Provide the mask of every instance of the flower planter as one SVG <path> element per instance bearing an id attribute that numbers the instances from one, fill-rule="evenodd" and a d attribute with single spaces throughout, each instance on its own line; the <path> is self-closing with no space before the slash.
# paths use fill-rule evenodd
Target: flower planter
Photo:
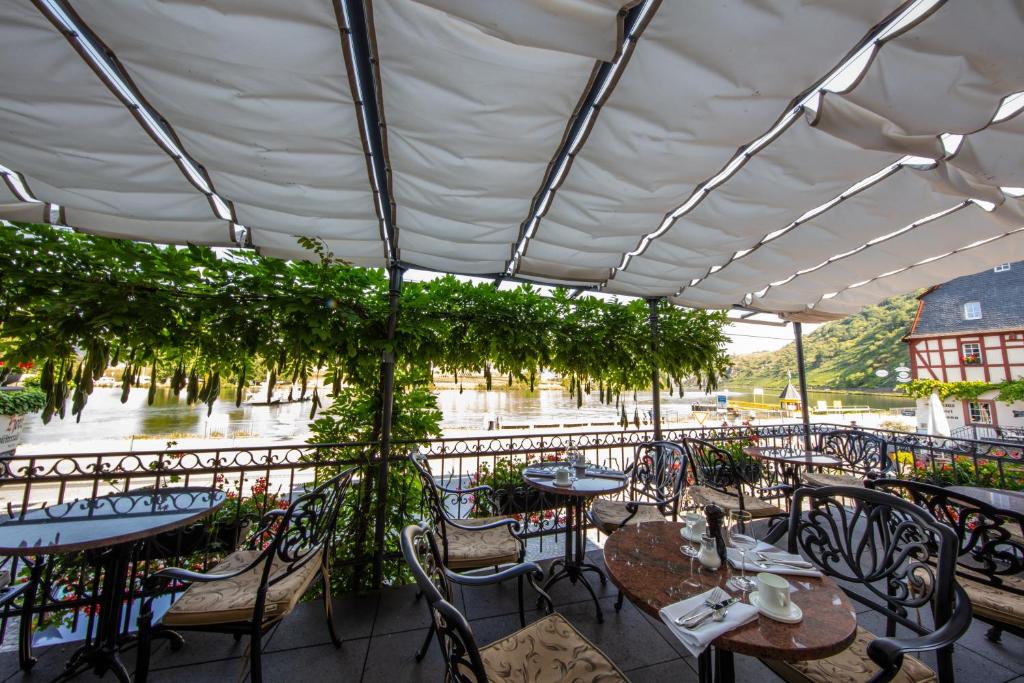
<path id="1" fill-rule="evenodd" d="M 564 507 L 566 503 L 565 497 L 547 493 L 524 485 L 518 486 L 493 489 L 493 497 L 498 507 L 497 514 L 504 515 L 511 515 L 534 512 L 540 512 L 546 510 Z"/>
<path id="2" fill-rule="evenodd" d="M 0 415 L 0 458 L 6 458 L 13 457 L 25 424 L 26 415 Z"/>

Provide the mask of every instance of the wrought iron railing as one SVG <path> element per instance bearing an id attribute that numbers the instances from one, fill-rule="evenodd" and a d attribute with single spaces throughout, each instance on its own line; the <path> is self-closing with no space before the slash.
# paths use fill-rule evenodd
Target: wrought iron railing
<path id="1" fill-rule="evenodd" d="M 139 546 L 131 572 L 133 590 L 141 586 L 146 574 L 156 566 L 188 564 L 202 570 L 232 549 L 248 522 L 315 481 L 325 471 L 359 465 L 368 468 L 380 465 L 375 443 L 270 445 L 254 448 L 167 449 L 139 452 L 18 456 L 5 462 L 0 487 L 0 503 L 9 515 L 70 500 L 146 487 L 219 486 L 231 497 L 214 521 L 174 534 L 165 534 Z M 654 438 L 651 430 L 624 430 L 542 434 L 506 434 L 436 439 L 416 444 L 396 443 L 388 464 L 394 468 L 403 467 L 410 448 L 417 448 L 429 458 L 435 476 L 448 487 L 476 483 L 484 471 L 494 473 L 500 463 L 522 464 L 529 460 L 561 456 L 568 448 L 582 452 L 590 462 L 622 469 L 630 462 L 638 445 Z M 968 483 L 1003 488 L 1024 484 L 1022 449 L 1005 443 L 960 439 L 944 439 L 884 430 L 867 430 L 884 437 L 895 457 L 897 476 L 928 478 L 941 483 Z M 98 578 L 87 555 L 48 558 L 36 607 L 38 622 L 43 626 L 58 616 L 67 628 L 91 631 Z M 765 425 L 664 430 L 663 439 L 699 438 L 721 443 L 757 441 L 759 445 L 801 448 L 805 434 L 802 424 Z M 500 511 L 520 518 L 525 535 L 541 537 L 561 531 L 563 521 L 558 511 L 538 509 L 512 477 L 509 481 L 508 506 Z M 400 487 L 388 491 L 404 523 L 426 518 L 419 497 Z M 369 556 L 339 556 L 336 562 L 349 565 L 369 564 L 381 558 L 386 549 L 375 547 Z M 464 496 L 448 500 L 451 514 L 464 517 L 474 513 L 474 501 Z M 369 487 L 352 486 L 354 494 L 347 504 L 358 510 L 382 510 L 361 497 Z M 777 473 L 765 467 L 761 488 L 778 498 Z M 812 424 L 811 436 L 843 427 L 847 425 Z M 8 560 L 15 576 L 23 572 L 17 561 Z M 135 619 L 124 619 L 126 629 Z"/>

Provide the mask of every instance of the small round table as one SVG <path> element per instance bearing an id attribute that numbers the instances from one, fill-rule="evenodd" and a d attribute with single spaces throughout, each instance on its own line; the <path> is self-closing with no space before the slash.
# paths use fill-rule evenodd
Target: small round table
<path id="1" fill-rule="evenodd" d="M 795 588 L 791 598 L 803 611 L 803 620 L 796 624 L 784 624 L 760 615 L 753 621 L 718 637 L 699 657 L 700 681 L 710 681 L 713 672 L 717 681 L 728 683 L 734 680 L 733 653 L 791 661 L 821 659 L 840 652 L 854 641 L 857 625 L 855 609 L 843 591 L 828 577 L 785 576 Z M 679 547 L 685 543 L 680 534 L 683 524 L 669 522 L 652 522 L 624 527 L 607 538 L 604 550 L 605 563 L 612 582 L 638 607 L 656 618 L 662 608 L 720 585 L 724 589 L 733 571 L 727 566 L 715 572 L 698 571 L 699 563 L 681 554 Z"/>
<path id="2" fill-rule="evenodd" d="M 132 548 L 136 542 L 145 538 L 191 524 L 214 512 L 225 500 L 225 492 L 210 488 L 183 487 L 179 488 L 118 494 L 79 500 L 25 512 L 17 516 L 0 520 L 0 555 L 35 557 L 85 551 L 96 553 L 103 577 L 99 598 L 99 623 L 95 640 L 87 638 L 86 643 L 74 652 L 58 680 L 65 680 L 90 667 L 100 676 L 109 669 L 122 683 L 130 683 L 131 677 L 118 654 L 124 644 L 120 631 Z M 38 584 L 44 564 L 38 561 L 33 564 L 33 580 Z M 34 608 L 34 590 L 26 594 L 26 611 Z"/>
<path id="3" fill-rule="evenodd" d="M 523 478 L 526 484 L 541 491 L 563 497 L 566 505 L 565 551 L 564 558 L 555 560 L 551 565 L 548 578 L 544 586 L 545 591 L 559 581 L 567 578 L 574 584 L 581 582 L 590 594 L 595 604 L 598 623 L 603 622 L 603 614 L 597 596 L 584 574 L 589 571 L 598 575 L 602 585 L 607 584 L 607 578 L 599 567 L 586 561 L 586 545 L 584 515 L 588 499 L 621 491 L 626 487 L 627 481 L 625 473 L 608 470 L 573 479 L 568 486 L 556 485 L 552 476 L 533 474 L 528 469 L 523 471 Z M 566 465 L 566 463 L 547 465 L 544 469 L 552 471 Z"/>
<path id="4" fill-rule="evenodd" d="M 1009 511 L 1018 514 L 1024 514 L 1024 491 L 1015 491 L 966 486 L 950 486 L 947 490 L 951 492 L 975 498 L 996 508 Z"/>
<path id="5" fill-rule="evenodd" d="M 842 463 L 838 458 L 813 451 L 794 450 L 770 447 L 748 447 L 743 449 L 744 454 L 761 461 L 767 461 L 779 465 L 784 480 L 795 488 L 800 484 L 799 476 L 800 468 L 803 467 L 808 469 L 824 467 L 835 468 L 840 467 Z"/>

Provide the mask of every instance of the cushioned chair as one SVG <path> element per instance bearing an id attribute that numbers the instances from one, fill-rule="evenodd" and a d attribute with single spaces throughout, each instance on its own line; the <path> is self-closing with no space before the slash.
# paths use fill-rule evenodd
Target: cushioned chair
<path id="1" fill-rule="evenodd" d="M 525 542 L 516 534 L 519 524 L 509 517 L 453 518 L 446 509 L 446 501 L 453 501 L 457 508 L 467 504 L 473 507 L 495 510 L 497 506 L 492 497 L 492 490 L 487 486 L 458 489 L 441 486 L 432 475 L 427 457 L 415 452 L 410 454 L 410 458 L 419 475 L 433 532 L 440 541 L 441 561 L 446 568 L 455 571 L 464 571 L 494 567 L 496 572 L 502 564 L 521 564 L 525 555 Z M 549 611 L 553 608 L 550 598 L 537 586 L 529 572 L 496 573 L 486 584 L 495 583 L 494 577 L 517 579 L 520 624 L 526 626 L 523 582 L 527 580 L 539 595 L 538 605 L 546 604 Z M 434 632 L 433 627 L 415 656 L 418 662 L 425 656 Z"/>
<path id="2" fill-rule="evenodd" d="M 954 579 L 958 543 L 956 533 L 924 510 L 896 496 L 860 487 L 803 487 L 794 492 L 792 512 L 788 521 L 788 551 L 801 554 L 828 575 L 845 582 L 844 588 L 851 600 L 867 605 L 887 618 L 887 635 L 882 638 L 859 626 L 854 642 L 846 650 L 825 659 L 797 662 L 763 659 L 765 664 L 789 683 L 881 682 L 922 683 L 936 680 L 936 672 L 907 652 L 936 651 L 939 683 L 953 683 L 952 646 L 970 625 L 971 607 L 967 596 Z M 933 629 L 923 626 L 910 616 L 910 610 L 931 605 Z M 908 638 L 894 638 L 897 623 L 916 634 Z"/>
<path id="3" fill-rule="evenodd" d="M 818 450 L 841 461 L 838 471 L 823 472 L 804 471 L 801 475 L 801 479 L 806 486 L 863 486 L 865 478 L 882 478 L 893 469 L 893 463 L 888 456 L 888 444 L 883 438 L 858 430 L 841 429 L 821 434 L 818 440 Z"/>
<path id="4" fill-rule="evenodd" d="M 41 558 L 37 558 L 33 561 L 23 558 L 5 558 L 0 564 L 7 566 L 0 571 L 0 608 L 6 621 L 11 609 L 21 599 L 20 617 L 18 623 L 18 651 L 19 667 L 24 671 L 29 671 L 37 661 L 32 654 L 32 613 L 36 591 L 40 583 L 41 575 L 45 565 Z M 27 582 L 12 583 L 12 574 L 15 570 L 17 560 L 24 563 L 30 568 L 30 578 Z"/>
<path id="5" fill-rule="evenodd" d="M 287 616 L 318 577 L 322 580 L 327 626 L 334 646 L 341 646 L 332 618 L 329 561 L 337 517 L 355 468 L 335 476 L 292 502 L 287 509 L 276 509 L 265 514 L 248 542 L 248 548 L 233 552 L 206 574 L 179 568 L 166 568 L 147 578 L 146 595 L 139 619 L 139 650 L 135 679 L 136 683 L 147 681 L 152 637 L 169 631 L 196 630 L 235 634 L 236 638 L 249 635 L 250 675 L 253 683 L 261 681 L 261 650 L 263 634 Z M 153 626 L 152 602 L 160 590 L 176 583 L 188 586 L 164 615 L 159 626 Z M 172 648 L 177 649 L 183 642 L 172 638 Z"/>
<path id="6" fill-rule="evenodd" d="M 550 614 L 510 635 L 479 648 L 467 620 L 451 603 L 451 583 L 477 585 L 494 577 L 476 577 L 457 574 L 444 567 L 439 547 L 432 532 L 414 525 L 404 528 L 401 538 L 402 552 L 420 589 L 427 599 L 446 668 L 445 680 L 462 683 L 555 683 L 563 681 L 577 683 L 613 683 L 627 680 L 624 674 L 596 647 L 559 614 Z M 502 571 L 511 575 L 529 574 L 537 580 L 543 575 L 539 566 L 533 563 L 523 563 Z"/>
<path id="7" fill-rule="evenodd" d="M 525 543 L 515 534 L 519 524 L 510 517 L 493 516 L 477 518 L 455 518 L 446 511 L 446 502 L 454 502 L 458 505 L 495 510 L 498 506 L 491 500 L 492 490 L 487 486 L 479 486 L 465 489 L 446 487 L 438 484 L 430 469 L 429 462 L 425 456 L 415 452 L 410 454 L 410 459 L 420 478 L 429 516 L 435 533 L 439 539 L 445 566 L 454 570 L 469 570 L 520 562 L 525 554 Z"/>
<path id="8" fill-rule="evenodd" d="M 999 642 L 1003 630 L 1024 638 L 1024 515 L 995 507 L 972 497 L 952 492 L 945 488 L 921 482 L 892 479 L 881 479 L 867 482 L 869 487 L 899 495 L 912 501 L 952 528 L 958 535 L 959 551 L 957 571 L 959 581 L 971 601 L 975 617 L 991 625 L 987 638 Z"/>
<path id="9" fill-rule="evenodd" d="M 686 496 L 697 508 L 713 503 L 727 512 L 733 509 L 745 510 L 755 519 L 783 518 L 787 513 L 777 506 L 758 497 L 760 490 L 758 485 L 763 474 L 761 465 L 753 460 L 738 465 L 730 453 L 708 442 L 696 439 L 685 439 L 682 443 L 689 462 L 689 479 L 693 482 L 686 488 Z"/>
<path id="10" fill-rule="evenodd" d="M 633 461 L 627 466 L 625 471 L 628 477 L 627 500 L 594 499 L 588 512 L 588 516 L 592 524 L 607 535 L 628 524 L 636 524 L 652 521 L 665 521 L 666 517 L 677 518 L 684 483 L 686 479 L 686 458 L 682 447 L 676 443 L 664 441 L 640 443 L 635 450 Z"/>

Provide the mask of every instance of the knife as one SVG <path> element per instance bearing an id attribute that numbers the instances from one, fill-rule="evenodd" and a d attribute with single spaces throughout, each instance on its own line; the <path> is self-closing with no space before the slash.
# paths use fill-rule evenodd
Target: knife
<path id="1" fill-rule="evenodd" d="M 726 608 L 740 601 L 739 598 L 733 597 L 721 602 L 713 608 L 710 608 L 686 619 L 681 623 L 676 624 L 689 631 L 698 627 L 714 615 L 718 611 Z"/>

